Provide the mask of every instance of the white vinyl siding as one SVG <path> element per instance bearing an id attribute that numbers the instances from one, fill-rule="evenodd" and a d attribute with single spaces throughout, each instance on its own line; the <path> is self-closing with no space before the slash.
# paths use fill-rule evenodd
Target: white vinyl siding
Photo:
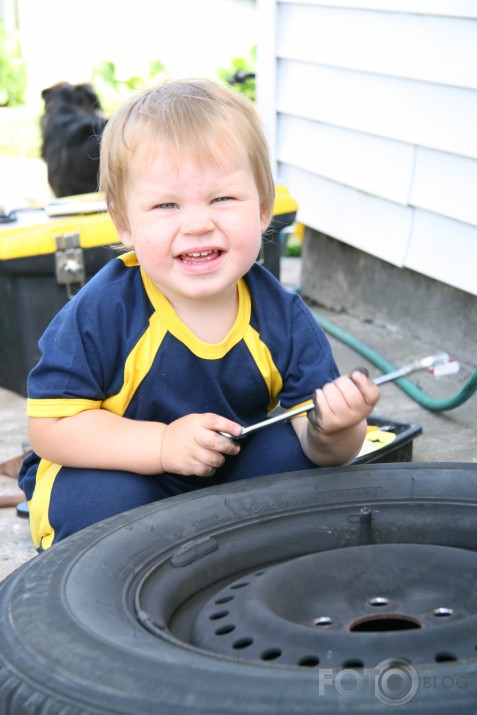
<path id="1" fill-rule="evenodd" d="M 412 219 L 412 211 L 395 203 L 379 199 L 372 195 L 344 186 L 311 173 L 282 164 L 279 175 L 287 187 L 292 187 L 292 194 L 299 198 L 299 218 L 304 224 L 395 265 L 402 266 L 407 249 L 408 240 Z M 318 225 L 315 219 L 319 216 Z"/>
<path id="2" fill-rule="evenodd" d="M 409 197 L 409 177 L 412 171 L 415 149 L 410 145 L 326 124 L 284 114 L 280 118 L 278 126 L 277 157 L 282 164 L 289 164 L 326 178 L 377 196 L 406 205 Z M 301 140 L 305 136 L 308 142 Z"/>
<path id="3" fill-rule="evenodd" d="M 390 12 L 414 13 L 418 15 L 427 15 L 470 18 L 477 18 L 477 11 L 475 0 L 319 0 L 278 0 L 279 3 L 285 2 L 289 4 L 308 5 L 317 5 L 326 7 L 345 8 L 352 8 L 362 10 L 374 10 Z"/>
<path id="4" fill-rule="evenodd" d="M 414 213 L 412 237 L 405 261 L 406 267 L 445 283 L 456 285 L 467 292 L 477 294 L 477 227 L 445 218 L 439 215 L 416 209 Z"/>
<path id="5" fill-rule="evenodd" d="M 417 148 L 416 161 L 409 202 L 413 206 L 429 210 L 438 214 L 477 226 L 477 161 L 454 155 L 430 150 L 423 148 Z"/>
<path id="6" fill-rule="evenodd" d="M 260 34 L 258 46 L 258 101 L 270 141 L 278 178 L 285 183 L 299 203 L 299 219 L 307 225 L 397 266 L 406 267 L 477 296 L 477 0 L 258 0 Z M 266 41 L 266 59 L 261 51 Z"/>
<path id="7" fill-rule="evenodd" d="M 477 158 L 477 91 L 386 77 L 379 75 L 319 66 L 306 62 L 279 60 L 277 77 L 278 93 L 277 109 L 279 113 L 295 114 L 302 117 L 375 135 L 470 157 Z"/>
<path id="8" fill-rule="evenodd" d="M 277 53 L 278 57 L 300 60 L 340 68 L 345 68 L 394 77 L 408 78 L 466 88 L 477 88 L 477 73 L 474 48 L 477 44 L 477 23 L 471 23 L 466 20 L 402 14 L 387 12 L 367 12 L 283 4 L 278 7 L 277 40 Z"/>

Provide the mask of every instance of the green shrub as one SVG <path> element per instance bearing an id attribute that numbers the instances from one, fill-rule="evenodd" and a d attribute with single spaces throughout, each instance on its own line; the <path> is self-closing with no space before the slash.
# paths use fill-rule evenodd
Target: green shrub
<path id="1" fill-rule="evenodd" d="M 166 67 L 158 60 L 153 60 L 149 66 L 149 73 L 147 77 L 133 76 L 126 79 L 119 79 L 116 75 L 116 65 L 111 61 L 104 61 L 93 68 L 91 82 L 99 97 L 104 110 L 107 115 L 112 114 L 132 93 L 145 88 L 166 72 Z"/>
<path id="2" fill-rule="evenodd" d="M 17 108 L 5 107 L 0 109 L 0 155 L 13 157 L 28 158 L 39 158 L 41 144 L 40 121 L 39 116 L 31 112 L 28 112 L 26 107 L 22 108 Z"/>
<path id="3" fill-rule="evenodd" d="M 18 42 L 15 38 L 8 34 L 4 26 L 4 22 L 0 20 L 0 106 L 17 106 L 25 103 L 24 95 L 27 84 L 27 73 L 26 66 L 21 53 L 21 49 Z"/>
<path id="4" fill-rule="evenodd" d="M 247 57 L 232 58 L 230 67 L 224 68 L 218 68 L 217 73 L 218 79 L 224 84 L 234 87 L 238 91 L 242 93 L 252 101 L 255 102 L 256 96 L 256 82 L 255 78 L 256 56 L 256 47 L 253 47 Z"/>

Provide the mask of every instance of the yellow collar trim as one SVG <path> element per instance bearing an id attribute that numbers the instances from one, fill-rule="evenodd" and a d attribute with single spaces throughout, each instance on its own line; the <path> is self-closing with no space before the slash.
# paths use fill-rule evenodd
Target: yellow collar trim
<path id="1" fill-rule="evenodd" d="M 141 274 L 146 292 L 155 310 L 158 314 L 160 321 L 170 333 L 185 345 L 199 358 L 213 360 L 222 358 L 237 344 L 244 338 L 249 326 L 251 314 L 251 300 L 249 291 L 244 279 L 240 279 L 237 284 L 239 305 L 235 323 L 222 342 L 211 344 L 203 342 L 181 321 L 168 300 L 141 269 Z"/>

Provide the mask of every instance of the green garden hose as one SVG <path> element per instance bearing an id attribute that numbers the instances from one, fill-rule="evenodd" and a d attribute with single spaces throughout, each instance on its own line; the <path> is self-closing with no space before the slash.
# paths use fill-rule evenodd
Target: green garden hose
<path id="1" fill-rule="evenodd" d="M 396 380 L 396 384 L 411 398 L 426 409 L 433 411 L 444 411 L 454 409 L 460 406 L 477 392 L 477 367 L 460 391 L 449 398 L 443 399 L 432 398 L 407 379 L 403 378 Z M 334 324 L 319 313 L 312 311 L 315 319 L 324 331 L 360 354 L 377 367 L 384 373 L 393 371 L 397 368 L 364 343 Z"/>

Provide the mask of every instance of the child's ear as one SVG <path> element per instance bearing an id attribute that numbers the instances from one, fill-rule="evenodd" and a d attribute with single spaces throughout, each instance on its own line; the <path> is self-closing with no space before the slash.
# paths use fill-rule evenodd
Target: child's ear
<path id="1" fill-rule="evenodd" d="M 262 207 L 261 211 L 260 212 L 260 220 L 261 232 L 264 233 L 268 228 L 269 227 L 272 220 L 272 216 L 271 213 L 268 209 L 266 210 Z"/>
<path id="2" fill-rule="evenodd" d="M 132 240 L 131 232 L 128 228 L 121 226 L 116 226 L 117 233 L 121 242 L 126 248 L 131 249 L 135 248 Z"/>
<path id="3" fill-rule="evenodd" d="M 124 247 L 130 249 L 134 248 L 130 229 L 127 219 L 127 215 L 119 212 L 115 212 L 113 204 L 108 207 L 110 215 L 119 238 Z"/>

